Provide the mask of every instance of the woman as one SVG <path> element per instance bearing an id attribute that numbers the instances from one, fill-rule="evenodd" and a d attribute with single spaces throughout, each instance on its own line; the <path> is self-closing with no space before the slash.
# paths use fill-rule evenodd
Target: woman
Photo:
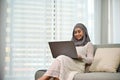
<path id="1" fill-rule="evenodd" d="M 91 44 L 90 39 L 86 28 L 83 24 L 79 23 L 77 24 L 76 24 L 73 30 L 73 35 L 72 40 L 74 43 L 75 44 L 78 56 L 78 59 L 73 59 L 67 56 L 63 55 L 58 56 L 47 71 L 40 79 L 37 80 L 49 80 L 52 76 L 54 79 L 55 80 L 73 80 L 74 75 L 79 72 L 83 73 L 85 70 L 85 64 L 91 64 L 93 60 L 93 51 L 94 51 L 92 43 Z"/>

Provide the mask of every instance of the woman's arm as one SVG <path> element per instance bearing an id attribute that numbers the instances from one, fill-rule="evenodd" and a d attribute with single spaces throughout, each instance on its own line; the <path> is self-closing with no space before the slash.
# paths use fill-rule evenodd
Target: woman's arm
<path id="1" fill-rule="evenodd" d="M 82 57 L 82 59 L 85 63 L 90 64 L 92 63 L 93 59 L 94 48 L 92 43 L 90 42 L 85 46 L 87 47 L 87 51 L 85 52 L 87 52 L 86 56 Z"/>

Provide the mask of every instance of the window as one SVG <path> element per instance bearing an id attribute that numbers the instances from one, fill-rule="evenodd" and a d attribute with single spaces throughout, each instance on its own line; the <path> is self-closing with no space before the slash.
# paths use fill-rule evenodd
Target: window
<path id="1" fill-rule="evenodd" d="M 48 44 L 49 41 L 66 40 L 71 40 L 72 32 L 73 27 L 76 23 L 81 22 L 85 24 L 89 31 L 90 35 L 92 41 L 94 41 L 94 37 L 93 33 L 94 27 L 94 0 L 7 0 L 7 8 L 6 13 L 7 11 L 6 24 L 7 24 L 6 29 L 6 35 L 5 39 L 6 43 L 5 52 L 6 50 L 5 59 L 6 63 L 5 70 L 5 80 L 33 80 L 35 72 L 40 69 L 47 69 L 51 63 L 53 59 L 51 55 L 50 50 Z"/>

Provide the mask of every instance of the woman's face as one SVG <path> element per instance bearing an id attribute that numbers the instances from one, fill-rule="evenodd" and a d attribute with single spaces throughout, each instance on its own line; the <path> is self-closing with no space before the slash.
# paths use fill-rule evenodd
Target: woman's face
<path id="1" fill-rule="evenodd" d="M 82 39 L 84 34 L 83 30 L 80 28 L 75 28 L 74 33 L 74 37 L 78 40 Z"/>

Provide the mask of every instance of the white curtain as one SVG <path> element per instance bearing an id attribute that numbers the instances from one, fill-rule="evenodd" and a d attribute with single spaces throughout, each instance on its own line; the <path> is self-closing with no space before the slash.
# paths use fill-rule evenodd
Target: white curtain
<path id="1" fill-rule="evenodd" d="M 94 20 L 94 25 L 95 23 L 94 30 L 95 35 L 94 33 L 95 40 L 94 38 L 96 44 L 109 44 L 107 43 L 111 44 L 116 43 L 120 43 L 120 38 L 118 34 L 120 34 L 120 21 L 119 23 L 120 19 L 120 0 L 94 0 L 95 5 L 94 9 L 95 7 Z"/>
<path id="2" fill-rule="evenodd" d="M 120 19 L 120 0 L 109 0 L 109 43 L 120 43 L 120 38 L 118 34 L 120 34 L 120 30 L 119 32 L 120 28 L 120 21 L 119 23 Z"/>

